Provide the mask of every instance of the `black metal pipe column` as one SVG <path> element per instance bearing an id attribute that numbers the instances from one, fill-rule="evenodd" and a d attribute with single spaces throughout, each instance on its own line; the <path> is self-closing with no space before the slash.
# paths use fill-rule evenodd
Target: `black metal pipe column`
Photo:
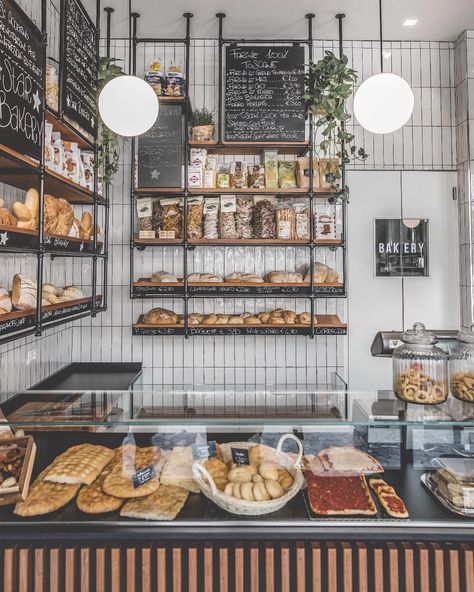
<path id="1" fill-rule="evenodd" d="M 39 177 L 39 195 L 38 218 L 38 245 L 36 279 L 37 283 L 36 310 L 35 314 L 36 336 L 42 335 L 42 295 L 44 264 L 45 251 L 44 242 L 44 232 L 43 228 L 44 210 L 45 174 L 46 174 L 45 159 L 45 125 L 43 125 L 40 142 L 41 146 Z M 46 68 L 48 39 L 47 30 L 47 0 L 42 0 L 41 11 L 42 56 L 44 67 L 42 82 L 43 86 L 41 113 L 43 123 L 45 122 L 46 104 Z"/>
<path id="2" fill-rule="evenodd" d="M 110 207 L 110 183 L 106 181 L 104 188 L 104 196 L 105 200 L 104 205 L 104 241 L 103 254 L 104 258 L 103 263 L 103 280 L 104 292 L 102 302 L 102 307 L 103 311 L 106 311 L 108 306 L 108 285 L 109 243 Z M 110 58 L 111 43 L 111 18 L 115 10 L 109 6 L 103 9 L 107 13 L 106 22 L 106 54 L 107 58 Z M 105 166 L 107 169 L 109 162 L 108 155 L 105 156 Z"/>
<path id="3" fill-rule="evenodd" d="M 135 245 L 134 241 L 135 215 L 136 200 L 135 199 L 135 178 L 136 156 L 136 138 L 132 136 L 131 143 L 131 167 L 130 184 L 131 206 L 130 222 L 131 224 L 131 233 L 132 239 L 130 245 L 130 298 L 134 298 L 133 288 L 134 274 L 134 251 Z M 130 56 L 129 61 L 131 68 L 130 74 L 136 75 L 136 51 L 138 42 L 137 37 L 137 20 L 141 17 L 139 13 L 135 12 L 130 14 L 131 32 L 129 47 Z"/>
<path id="4" fill-rule="evenodd" d="M 98 211 L 99 190 L 97 170 L 94 176 L 93 217 L 93 247 L 92 270 L 92 293 L 91 316 L 95 317 L 97 313 L 97 268 L 98 264 L 97 247 Z M 95 24 L 96 28 L 95 34 L 96 34 L 95 42 L 96 60 L 98 65 L 100 49 L 100 27 L 101 5 L 101 0 L 96 0 L 96 20 Z M 94 162 L 98 163 L 98 108 L 95 115 L 94 156 Z M 97 85 L 98 80 L 95 81 Z"/>
<path id="5" fill-rule="evenodd" d="M 189 91 L 190 86 L 189 81 L 189 74 L 190 70 L 189 66 L 190 56 L 190 28 L 192 13 L 187 12 L 182 15 L 186 20 L 185 47 L 185 86 L 184 121 L 184 183 L 183 206 L 183 286 L 184 293 L 183 295 L 184 313 L 184 329 L 185 339 L 189 338 L 188 329 L 188 314 L 189 304 L 187 272 L 188 268 L 188 221 L 187 211 L 188 207 L 188 131 L 190 106 Z"/>
<path id="6" fill-rule="evenodd" d="M 343 271 L 343 277 L 344 295 L 347 296 L 347 251 L 346 247 L 347 235 L 347 200 L 348 196 L 345 191 L 346 189 L 346 164 L 341 162 L 341 188 L 343 192 L 344 199 L 342 201 L 342 241 Z M 338 20 L 339 44 L 339 57 L 342 58 L 344 54 L 343 47 L 343 20 L 346 15 L 342 13 L 335 15 Z M 341 145 L 341 153 L 344 149 L 344 141 Z M 345 123 L 343 125 L 345 129 Z"/>
<path id="7" fill-rule="evenodd" d="M 312 114 L 309 114 L 309 167 L 310 171 L 309 186 L 309 200 L 310 222 L 310 296 L 311 332 L 310 338 L 314 339 L 315 327 L 314 319 L 315 311 L 315 301 L 314 278 L 313 268 L 314 266 L 314 253 L 315 249 L 314 234 L 314 169 L 313 165 L 314 155 L 314 118 Z M 312 63 L 313 59 L 313 21 L 315 17 L 315 13 L 309 13 L 304 16 L 308 21 L 308 38 L 307 42 L 309 53 L 309 62 Z"/>
<path id="8" fill-rule="evenodd" d="M 224 45 L 223 30 L 223 20 L 227 15 L 224 13 L 220 12 L 215 15 L 219 21 L 218 44 L 218 110 L 217 140 L 217 146 L 222 146 L 223 116 L 223 49 Z"/>

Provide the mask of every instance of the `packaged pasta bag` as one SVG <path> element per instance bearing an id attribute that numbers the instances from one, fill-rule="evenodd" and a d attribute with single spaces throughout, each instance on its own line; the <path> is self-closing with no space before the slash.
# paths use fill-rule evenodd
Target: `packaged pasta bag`
<path id="1" fill-rule="evenodd" d="M 219 235 L 218 231 L 219 225 L 219 205 L 220 197 L 211 197 L 205 199 L 204 208 L 204 238 L 208 240 L 213 240 L 218 239 Z"/>
<path id="2" fill-rule="evenodd" d="M 188 199 L 187 206 L 187 229 L 188 239 L 201 239 L 203 230 L 203 197 L 192 197 Z"/>
<path id="3" fill-rule="evenodd" d="M 303 200 L 294 201 L 293 206 L 295 210 L 295 238 L 309 240 L 310 238 L 310 213 L 309 202 L 308 198 Z"/>
<path id="4" fill-rule="evenodd" d="M 261 189 L 265 188 L 265 167 L 262 165 L 248 165 L 248 187 L 255 189 Z"/>
<path id="5" fill-rule="evenodd" d="M 236 229 L 238 238 L 248 239 L 253 238 L 253 229 L 252 222 L 254 205 L 254 201 L 253 197 L 237 197 L 236 204 L 236 212 L 235 216 L 236 220 Z"/>
<path id="6" fill-rule="evenodd" d="M 163 210 L 162 229 L 160 232 L 160 238 L 183 238 L 183 211 L 181 201 L 179 198 L 167 198 L 160 201 Z"/>
<path id="7" fill-rule="evenodd" d="M 247 187 L 247 166 L 245 162 L 239 161 L 233 161 L 230 166 L 230 187 L 240 189 Z"/>
<path id="8" fill-rule="evenodd" d="M 236 197 L 232 195 L 227 196 L 221 196 L 219 224 L 219 234 L 221 239 L 237 239 L 237 233 L 235 220 L 236 204 Z"/>
<path id="9" fill-rule="evenodd" d="M 271 197 L 255 196 L 254 217 L 254 232 L 255 238 L 264 239 L 272 239 L 276 237 L 275 218 L 275 199 Z"/>
<path id="10" fill-rule="evenodd" d="M 279 187 L 285 189 L 297 188 L 296 179 L 296 161 L 286 161 L 278 160 L 278 169 Z"/>
<path id="11" fill-rule="evenodd" d="M 296 212 L 290 200 L 282 200 L 277 204 L 276 211 L 276 234 L 278 239 L 291 240 L 295 238 L 296 228 Z"/>

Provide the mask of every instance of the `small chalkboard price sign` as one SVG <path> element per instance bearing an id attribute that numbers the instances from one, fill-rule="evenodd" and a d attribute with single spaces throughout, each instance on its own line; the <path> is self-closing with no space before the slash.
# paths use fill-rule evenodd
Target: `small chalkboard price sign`
<path id="1" fill-rule="evenodd" d="M 225 131 L 226 141 L 280 142 L 305 141 L 304 64 L 304 47 L 295 46 L 227 46 L 226 51 Z"/>
<path id="2" fill-rule="evenodd" d="M 182 105 L 161 103 L 158 119 L 152 128 L 138 139 L 137 160 L 137 183 L 139 188 L 148 187 L 178 188 L 182 186 L 182 168 L 184 164 L 184 122 Z"/>
<path id="3" fill-rule="evenodd" d="M 63 114 L 72 122 L 77 124 L 91 136 L 95 137 L 97 107 L 96 103 L 98 59 L 96 46 L 97 34 L 96 28 L 79 0 L 62 0 L 61 14 L 62 22 L 62 45 L 61 50 L 62 58 L 61 89 Z"/>
<path id="4" fill-rule="evenodd" d="M 41 143 L 43 124 L 42 112 L 44 63 L 41 33 L 13 0 L 0 0 L 0 142 L 10 148 L 39 160 L 41 155 Z"/>

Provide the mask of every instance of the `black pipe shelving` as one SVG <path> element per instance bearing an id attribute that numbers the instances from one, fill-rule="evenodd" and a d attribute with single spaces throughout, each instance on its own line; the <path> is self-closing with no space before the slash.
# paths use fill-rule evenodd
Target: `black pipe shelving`
<path id="1" fill-rule="evenodd" d="M 130 15 L 132 73 L 136 75 L 137 45 L 147 43 L 160 44 L 171 43 L 184 45 L 186 49 L 185 66 L 186 96 L 173 99 L 183 103 L 185 148 L 184 181 L 181 187 L 167 188 L 135 187 L 135 173 L 131 180 L 130 297 L 134 299 L 172 298 L 184 300 L 184 316 L 182 325 L 166 326 L 148 326 L 142 323 L 142 316 L 133 326 L 133 335 L 183 335 L 187 337 L 195 335 L 305 335 L 311 337 L 318 335 L 345 335 L 348 327 L 335 315 L 316 315 L 316 300 L 326 298 L 346 298 L 346 205 L 344 199 L 340 199 L 345 187 L 345 168 L 342 163 L 341 191 L 321 191 L 314 187 L 313 167 L 310 167 L 309 189 L 217 189 L 189 188 L 187 178 L 190 148 L 204 148 L 213 153 L 222 155 L 241 154 L 257 155 L 267 148 L 277 149 L 281 154 L 301 156 L 308 155 L 312 163 L 315 155 L 314 138 L 315 133 L 313 116 L 308 116 L 309 140 L 295 142 L 228 142 L 224 140 L 224 48 L 236 44 L 266 44 L 305 45 L 308 49 L 309 59 L 313 60 L 313 30 L 314 14 L 307 14 L 308 37 L 304 39 L 226 39 L 223 34 L 224 13 L 217 13 L 218 29 L 218 109 L 215 140 L 198 142 L 189 139 L 188 119 L 191 108 L 189 100 L 189 54 L 191 13 L 184 13 L 186 32 L 185 38 L 170 39 L 158 38 L 138 38 L 137 33 L 138 14 Z M 187 229 L 187 198 L 195 196 L 217 196 L 226 194 L 237 195 L 281 195 L 293 197 L 303 196 L 309 200 L 310 218 L 310 240 L 272 240 L 189 239 Z M 342 250 L 342 282 L 333 284 L 315 284 L 311 273 L 309 282 L 300 284 L 231 284 L 226 282 L 214 284 L 194 284 L 188 281 L 188 254 L 197 248 L 208 247 L 295 247 L 308 249 L 311 270 L 319 249 Z M 188 313 L 190 299 L 214 298 L 304 298 L 310 301 L 312 321 L 310 325 L 296 326 L 197 326 L 189 324 Z M 183 205 L 183 238 L 169 239 L 142 239 L 135 235 L 136 197 L 181 197 Z M 183 249 L 183 277 L 176 283 L 169 284 L 152 282 L 150 278 L 135 279 L 135 252 L 151 248 L 176 247 Z M 316 203 L 322 200 L 334 205 L 342 203 L 342 234 L 340 239 L 316 239 L 314 216 Z M 342 54 L 342 16 L 338 14 L 340 49 Z M 136 159 L 136 143 L 132 139 L 132 155 Z M 160 97 L 163 102 L 174 98 Z"/>
<path id="2" fill-rule="evenodd" d="M 48 55 L 47 13 L 49 0 L 42 0 L 41 10 L 42 59 L 44 64 L 43 83 L 43 99 L 40 107 L 43 121 L 43 132 L 41 138 L 41 157 L 39 162 L 0 143 L 0 182 L 22 190 L 37 188 L 39 195 L 38 230 L 34 231 L 11 226 L 0 225 L 0 255 L 29 255 L 37 257 L 36 278 L 37 285 L 36 308 L 28 311 L 14 311 L 0 316 L 0 345 L 30 335 L 40 336 L 44 330 L 100 313 L 107 309 L 107 288 L 109 185 L 104 183 L 104 195 L 100 195 L 97 173 L 94 178 L 94 189 L 90 190 L 49 169 L 45 163 L 45 122 L 52 124 L 64 140 L 77 143 L 80 149 L 93 151 L 97 163 L 98 151 L 97 140 L 98 114 L 95 123 L 95 133 L 92 137 L 83 132 L 63 114 L 61 86 L 64 82 L 60 75 L 58 112 L 54 112 L 46 103 L 46 62 L 52 59 Z M 41 307 L 44 278 L 44 257 L 92 258 L 92 297 Z M 94 231 L 93 239 L 89 240 L 46 233 L 43 228 L 44 210 L 44 197 L 47 193 L 65 199 L 70 203 L 91 206 L 93 211 L 92 220 Z M 99 53 L 101 0 L 97 0 L 95 25 L 97 58 Z M 99 206 L 105 207 L 104 228 L 104 241 L 99 241 L 97 235 Z M 97 268 L 99 260 L 103 262 L 102 294 L 98 294 Z M 64 45 L 62 42 L 60 51 L 62 58 L 59 62 L 60 73 L 64 62 Z"/>

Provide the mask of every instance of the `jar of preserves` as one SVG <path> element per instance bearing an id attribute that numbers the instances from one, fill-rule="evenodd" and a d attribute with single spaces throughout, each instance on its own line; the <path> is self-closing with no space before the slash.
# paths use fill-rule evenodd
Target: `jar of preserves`
<path id="1" fill-rule="evenodd" d="M 457 337 L 458 343 L 452 351 L 449 363 L 449 375 L 450 389 L 453 396 L 462 401 L 474 402 L 474 325 L 472 325 L 470 331 L 460 332 Z"/>
<path id="2" fill-rule="evenodd" d="M 422 323 L 415 323 L 412 330 L 405 331 L 401 337 L 403 343 L 393 351 L 393 386 L 395 394 L 400 400 L 411 403 L 424 404 L 438 404 L 444 402 L 448 397 L 447 362 L 447 354 L 436 346 L 437 339 L 434 334 L 426 330 Z"/>

